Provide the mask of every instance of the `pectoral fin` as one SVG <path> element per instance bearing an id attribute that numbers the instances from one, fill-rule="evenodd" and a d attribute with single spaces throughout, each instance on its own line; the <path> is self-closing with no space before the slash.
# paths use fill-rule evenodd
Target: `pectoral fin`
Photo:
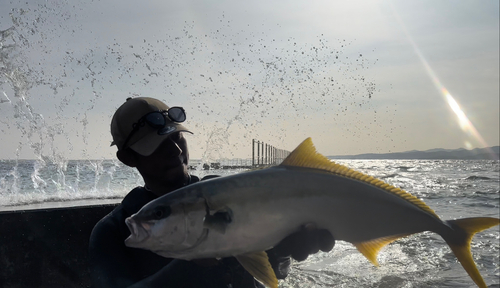
<path id="1" fill-rule="evenodd" d="M 266 252 L 262 251 L 264 252 L 259 252 L 240 255 L 236 257 L 240 264 L 254 277 L 259 281 L 263 283 L 266 287 L 277 288 L 278 286 L 278 281 L 273 269 L 270 263 Z"/>
<path id="2" fill-rule="evenodd" d="M 402 235 L 396 235 L 385 237 L 379 238 L 364 242 L 353 243 L 357 249 L 359 251 L 372 263 L 376 266 L 378 266 L 377 256 L 379 251 L 385 246 L 394 241 L 401 238 L 408 236 L 410 234 L 406 234 Z"/>
<path id="3" fill-rule="evenodd" d="M 226 229 L 228 225 L 228 224 L 232 222 L 232 216 L 231 211 L 219 211 L 212 215 L 209 214 L 205 216 L 203 224 L 204 228 L 210 229 L 218 232 L 222 234 L 225 234 Z"/>

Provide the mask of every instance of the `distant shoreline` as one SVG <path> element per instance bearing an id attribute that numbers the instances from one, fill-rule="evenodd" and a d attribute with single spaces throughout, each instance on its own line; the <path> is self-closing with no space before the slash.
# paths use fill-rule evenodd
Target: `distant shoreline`
<path id="1" fill-rule="evenodd" d="M 330 159 L 364 159 L 368 160 L 372 159 L 407 160 L 500 160 L 500 146 L 491 146 L 493 147 L 481 148 L 477 148 L 469 150 L 463 148 L 455 149 L 442 149 L 442 148 L 420 151 L 415 150 L 403 152 L 383 153 L 367 153 L 351 155 L 336 155 L 326 156 Z M 119 161 L 114 158 L 112 159 L 64 159 L 67 161 Z M 191 159 L 190 162 L 198 164 L 201 163 L 201 159 Z M 250 157 L 246 159 L 227 159 L 225 160 L 251 161 Z M 17 159 L 17 161 L 33 161 L 38 159 Z M 16 161 L 16 159 L 0 159 L 0 161 Z"/>
<path id="2" fill-rule="evenodd" d="M 434 149 L 423 151 L 418 151 L 416 150 L 404 152 L 384 153 L 369 153 L 353 155 L 328 156 L 329 159 L 364 159 L 368 160 L 373 159 L 406 160 L 499 160 L 499 154 L 500 146 L 492 146 L 494 147 L 478 148 L 470 150 L 464 149 Z"/>

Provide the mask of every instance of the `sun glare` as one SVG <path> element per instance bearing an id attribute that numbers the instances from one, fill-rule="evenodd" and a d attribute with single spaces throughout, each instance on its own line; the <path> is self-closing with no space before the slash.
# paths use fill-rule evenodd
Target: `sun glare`
<path id="1" fill-rule="evenodd" d="M 443 87 L 442 92 L 452 110 L 456 115 L 457 116 L 459 125 L 463 131 L 468 132 L 470 129 L 472 125 L 465 114 L 460 107 L 460 106 L 448 91 L 444 88 Z"/>
<path id="2" fill-rule="evenodd" d="M 457 101 L 454 98 L 442 84 L 434 71 L 430 66 L 404 25 L 404 23 L 397 12 L 394 6 L 391 5 L 393 11 L 395 16 L 406 35 L 414 50 L 417 55 L 425 68 L 427 73 L 448 104 L 451 109 L 456 115 L 459 127 L 466 133 L 466 135 L 477 141 L 482 147 L 488 147 L 487 143 L 476 129 L 464 112 Z M 465 140 L 463 143 L 468 150 L 474 147 L 469 140 Z"/>

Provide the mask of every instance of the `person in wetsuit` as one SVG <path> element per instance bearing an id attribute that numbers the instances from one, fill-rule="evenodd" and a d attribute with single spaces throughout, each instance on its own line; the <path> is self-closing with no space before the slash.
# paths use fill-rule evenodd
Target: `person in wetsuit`
<path id="1" fill-rule="evenodd" d="M 90 269 L 93 287 L 167 287 L 248 288 L 265 287 L 258 282 L 232 257 L 220 259 L 200 259 L 189 261 L 162 257 L 148 250 L 126 247 L 123 241 L 131 234 L 125 223 L 126 218 L 139 211 L 142 206 L 154 199 L 184 186 L 200 181 L 198 177 L 189 174 L 187 169 L 189 157 L 187 143 L 183 133 L 191 133 L 182 123 L 187 119 L 184 109 L 180 107 L 169 107 L 157 99 L 145 97 L 129 98 L 115 113 L 111 122 L 112 145 L 117 145 L 117 158 L 126 165 L 137 169 L 143 178 L 145 185 L 129 192 L 115 209 L 96 224 L 90 236 L 89 251 Z M 266 252 L 278 279 L 283 279 L 287 276 L 290 266 L 290 257 L 300 261 L 319 251 L 330 251 L 336 242 L 328 231 L 307 227 L 287 237 L 274 248 Z M 216 176 L 206 176 L 203 180 Z"/>

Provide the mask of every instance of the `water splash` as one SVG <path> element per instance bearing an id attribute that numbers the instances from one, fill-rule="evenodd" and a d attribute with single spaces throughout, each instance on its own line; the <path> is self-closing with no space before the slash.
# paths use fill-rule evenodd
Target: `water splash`
<path id="1" fill-rule="evenodd" d="M 122 164 L 116 160 L 73 160 L 60 163 L 49 163 L 33 160 L 1 160 L 0 165 L 0 207 L 5 206 L 30 205 L 47 202 L 68 201 L 87 199 L 116 199 L 121 198 L 128 193 L 131 187 L 143 185 L 141 176 L 133 169 Z"/>
<path id="2" fill-rule="evenodd" d="M 67 171 L 68 159 L 95 159 L 106 150 L 111 158 L 114 151 L 108 151 L 106 144 L 110 143 L 109 122 L 114 109 L 128 96 L 153 96 L 172 104 L 184 106 L 188 112 L 188 127 L 196 133 L 195 139 L 188 138 L 191 147 L 201 153 L 201 163 L 226 158 L 249 158 L 251 151 L 251 139 L 256 138 L 284 149 L 301 141 L 313 128 L 322 127 L 318 122 L 337 121 L 342 132 L 360 138 L 369 124 L 361 122 L 343 123 L 347 115 L 373 115 L 375 120 L 385 116 L 376 113 L 371 99 L 376 98 L 379 90 L 375 82 L 365 72 L 378 61 L 371 60 L 369 54 L 354 51 L 352 40 L 329 38 L 320 34 L 310 41 L 300 41 L 292 36 L 270 39 L 266 32 L 243 28 L 235 29 L 234 24 L 222 14 L 219 27 L 208 29 L 195 22 L 185 22 L 183 27 L 160 30 L 137 41 L 117 34 L 116 39 L 104 39 L 83 27 L 87 21 L 65 1 L 54 6 L 44 3 L 13 9 L 10 15 L 13 27 L 2 32 L 2 66 L 1 85 L 3 107 L 9 114 L 1 118 L 1 130 L 22 135 L 13 159 L 19 159 L 23 154 L 38 161 L 31 178 L 34 186 L 42 192 L 47 185 L 59 185 L 59 190 L 72 189 L 77 193 L 78 187 L 68 183 Z M 38 171 L 50 165 L 57 167 L 57 179 L 46 179 Z M 292 118 L 301 120 L 296 126 L 290 123 Z M 391 134 L 391 127 L 385 127 L 383 133 Z M 84 44 L 81 39 L 91 39 Z"/>

